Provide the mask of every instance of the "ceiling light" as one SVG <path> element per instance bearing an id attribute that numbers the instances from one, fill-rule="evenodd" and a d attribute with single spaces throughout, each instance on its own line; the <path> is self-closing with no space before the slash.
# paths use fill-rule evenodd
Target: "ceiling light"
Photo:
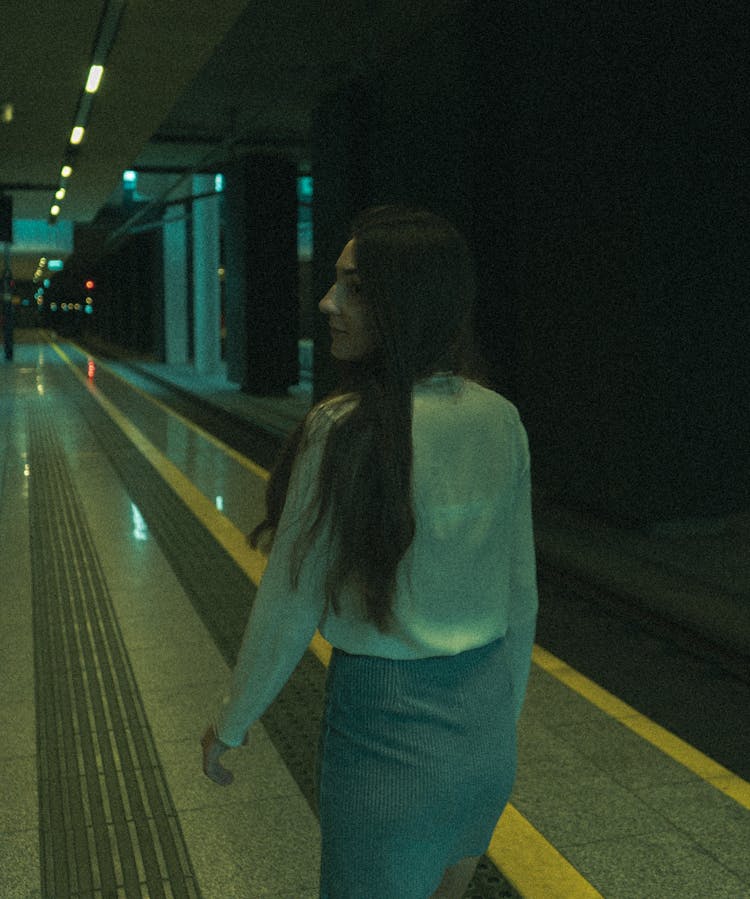
<path id="1" fill-rule="evenodd" d="M 87 93 L 93 94 L 98 90 L 101 80 L 103 72 L 103 66 L 99 65 L 92 65 L 90 69 L 85 89 Z"/>
<path id="2" fill-rule="evenodd" d="M 55 194 L 55 198 L 58 200 L 62 200 L 65 198 L 66 192 L 66 188 L 62 187 L 57 190 Z"/>
<path id="3" fill-rule="evenodd" d="M 54 217 L 55 216 L 59 215 L 60 211 L 60 207 L 58 204 L 54 204 L 51 208 L 50 211 L 50 215 Z"/>
<path id="4" fill-rule="evenodd" d="M 70 142 L 72 145 L 76 145 L 80 144 L 83 138 L 84 134 L 84 127 L 80 126 L 75 126 L 72 130 L 70 138 Z"/>
<path id="5" fill-rule="evenodd" d="M 72 175 L 73 171 L 72 167 L 68 165 L 64 165 L 61 170 L 61 178 L 68 178 Z"/>

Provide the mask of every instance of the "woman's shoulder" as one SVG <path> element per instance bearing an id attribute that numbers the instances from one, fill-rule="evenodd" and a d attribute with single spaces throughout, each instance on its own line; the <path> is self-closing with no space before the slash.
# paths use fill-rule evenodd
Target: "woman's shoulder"
<path id="1" fill-rule="evenodd" d="M 520 419 L 518 408 L 507 398 L 499 392 L 489 387 L 474 381 L 467 381 L 466 383 L 472 397 L 476 403 L 483 404 L 488 408 L 502 413 L 506 416 L 513 419 Z"/>
<path id="2" fill-rule="evenodd" d="M 358 395 L 354 393 L 344 393 L 325 398 L 312 407 L 306 416 L 306 430 L 308 437 L 314 437 L 327 433 L 334 424 L 355 409 L 359 401 Z"/>
<path id="3" fill-rule="evenodd" d="M 483 411 L 494 417 L 500 416 L 506 420 L 520 420 L 518 408 L 502 394 L 488 386 L 472 379 L 454 375 L 438 375 L 415 385 L 415 401 L 432 410 L 441 409 L 445 406 L 461 405 L 475 412 Z"/>

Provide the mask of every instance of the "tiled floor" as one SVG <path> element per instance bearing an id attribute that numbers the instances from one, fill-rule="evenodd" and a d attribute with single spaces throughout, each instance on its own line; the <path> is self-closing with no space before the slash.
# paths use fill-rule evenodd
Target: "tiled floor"
<path id="1" fill-rule="evenodd" d="M 208 899 L 268 897 L 300 899 L 317 896 L 318 836 L 315 816 L 290 760 L 261 723 L 255 724 L 250 747 L 229 754 L 237 782 L 225 790 L 202 777 L 198 739 L 227 682 L 227 653 L 217 640 L 197 594 L 213 572 L 197 572 L 193 582 L 174 560 L 174 546 L 161 533 L 160 516 L 143 515 L 121 473 L 143 471 L 141 487 L 155 493 L 157 474 L 147 472 L 138 450 L 129 441 L 108 444 L 91 429 L 104 414 L 92 398 L 111 384 L 102 363 L 93 385 L 78 377 L 51 348 L 21 343 L 13 366 L 0 367 L 0 530 L 3 550 L 0 554 L 0 725 L 5 736 L 0 748 L 0 897 L 11 899 L 44 896 L 39 820 L 36 739 L 32 565 L 29 487 L 37 462 L 28 452 L 28 412 L 33 404 L 46 404 L 55 426 L 108 592 L 177 818 L 176 825 L 202 895 Z M 733 899 L 750 895 L 750 803 L 732 799 L 562 683 L 547 670 L 535 665 L 519 733 L 520 763 L 512 804 L 583 876 L 606 899 L 684 899 L 692 896 Z M 113 387 L 110 394 L 159 454 L 177 467 L 235 528 L 246 534 L 260 514 L 263 483 L 251 470 L 144 397 Z M 259 409 L 234 391 L 234 404 L 257 416 Z M 69 345 L 62 350 L 84 372 L 85 360 Z M 291 422 L 304 404 L 296 400 L 297 410 L 277 413 Z M 196 551 L 182 565 L 201 565 Z M 554 893 L 527 892 L 545 899 Z"/>

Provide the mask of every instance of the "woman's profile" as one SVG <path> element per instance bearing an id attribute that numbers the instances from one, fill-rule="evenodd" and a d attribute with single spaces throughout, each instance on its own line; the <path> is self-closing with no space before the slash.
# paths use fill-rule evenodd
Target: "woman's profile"
<path id="1" fill-rule="evenodd" d="M 318 629 L 334 648 L 327 676 L 317 769 L 321 843 L 320 896 L 324 899 L 423 899 L 462 896 L 511 793 L 516 768 L 516 724 L 526 693 L 537 608 L 528 442 L 516 408 L 482 381 L 471 325 L 475 286 L 474 264 L 464 238 L 445 220 L 427 211 L 388 206 L 369 210 L 356 221 L 336 265 L 335 282 L 319 305 L 331 325 L 331 353 L 343 366 L 340 389 L 312 409 L 286 446 L 267 486 L 266 517 L 249 538 L 254 545 L 270 541 L 268 564 L 254 602 L 225 704 L 203 737 L 204 773 L 221 785 L 233 779 L 219 759 L 228 748 L 238 746 L 287 681 Z"/>

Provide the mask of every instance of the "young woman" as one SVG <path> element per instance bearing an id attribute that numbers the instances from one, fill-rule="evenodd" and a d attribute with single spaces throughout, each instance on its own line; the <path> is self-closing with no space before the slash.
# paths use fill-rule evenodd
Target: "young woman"
<path id="1" fill-rule="evenodd" d="M 318 763 L 319 808 L 322 839 L 320 895 L 326 899 L 421 899 L 462 896 L 512 790 L 516 761 L 516 726 L 528 680 L 537 606 L 528 443 L 515 406 L 479 382 L 473 350 L 471 319 L 474 291 L 473 265 L 465 241 L 449 223 L 425 211 L 379 206 L 360 217 L 336 265 L 336 281 L 319 305 L 330 322 L 333 354 L 346 368 L 342 389 L 313 408 L 288 445 L 268 485 L 266 519 L 250 537 L 254 546 L 267 531 L 274 536 L 267 567 L 255 599 L 225 706 L 203 739 L 205 773 L 220 785 L 233 778 L 220 762 L 222 753 L 243 743 L 247 730 L 274 699 L 298 663 L 317 627 L 334 648 L 328 672 Z"/>

